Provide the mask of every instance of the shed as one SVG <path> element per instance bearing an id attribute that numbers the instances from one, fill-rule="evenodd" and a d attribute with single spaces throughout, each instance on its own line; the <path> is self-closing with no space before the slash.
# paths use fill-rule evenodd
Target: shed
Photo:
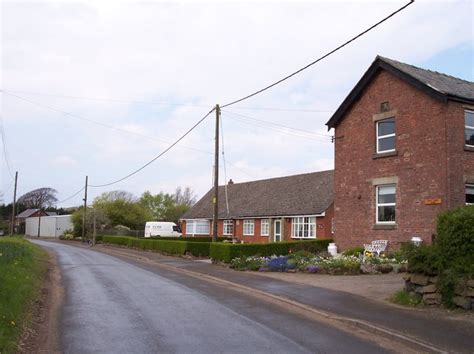
<path id="1" fill-rule="evenodd" d="M 45 216 L 41 217 L 40 228 L 40 237 L 58 237 L 64 234 L 64 231 L 73 228 L 72 219 L 71 215 L 56 215 L 54 216 Z M 38 229 L 39 217 L 30 217 L 26 219 L 25 236 L 38 236 Z"/>

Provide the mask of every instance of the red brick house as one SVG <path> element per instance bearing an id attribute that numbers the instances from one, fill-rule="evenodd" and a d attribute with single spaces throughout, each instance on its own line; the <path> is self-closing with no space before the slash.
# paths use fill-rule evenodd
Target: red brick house
<path id="1" fill-rule="evenodd" d="M 246 243 L 264 243 L 304 239 L 328 238 L 332 236 L 331 232 L 333 209 L 333 171 L 318 172 L 242 183 L 228 183 L 227 188 L 228 211 L 226 201 L 225 186 L 219 186 L 218 237 L 230 237 Z M 210 236 L 212 232 L 213 206 L 212 202 L 213 190 L 212 189 L 181 218 L 181 228 L 185 237 L 202 236 Z"/>
<path id="2" fill-rule="evenodd" d="M 377 57 L 331 118 L 326 124 L 335 130 L 335 198 L 334 202 L 335 224 L 335 240 L 340 249 L 361 245 L 376 239 L 388 239 L 390 247 L 397 248 L 400 243 L 417 236 L 427 243 L 431 243 L 435 235 L 436 217 L 441 211 L 474 202 L 474 83 L 381 57 Z"/>

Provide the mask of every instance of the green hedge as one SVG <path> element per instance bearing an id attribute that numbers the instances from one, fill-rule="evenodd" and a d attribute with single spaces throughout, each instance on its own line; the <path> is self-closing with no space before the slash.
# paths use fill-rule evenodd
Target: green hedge
<path id="1" fill-rule="evenodd" d="M 209 250 L 210 242 L 201 242 L 181 241 L 162 239 L 152 239 L 136 238 L 124 236 L 103 236 L 102 241 L 105 243 L 120 245 L 132 248 L 138 248 L 136 249 L 156 251 L 172 255 L 177 255 L 181 256 L 188 253 L 194 256 L 204 257 L 208 257 L 210 249 Z"/>
<path id="2" fill-rule="evenodd" d="M 316 240 L 297 241 L 261 244 L 239 244 L 217 243 L 210 243 L 210 257 L 214 260 L 229 263 L 232 259 L 243 256 L 252 256 L 257 255 L 261 256 L 286 255 L 290 253 L 290 251 L 306 250 L 315 253 L 323 251 L 326 251 L 331 239 L 322 239 Z"/>

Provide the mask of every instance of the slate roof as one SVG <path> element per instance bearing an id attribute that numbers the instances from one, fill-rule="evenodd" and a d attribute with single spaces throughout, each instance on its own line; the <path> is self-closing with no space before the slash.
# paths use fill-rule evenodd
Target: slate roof
<path id="1" fill-rule="evenodd" d="M 474 103 L 474 83 L 438 72 L 420 68 L 391 59 L 378 56 L 346 98 L 326 124 L 329 129 L 336 126 L 357 99 L 362 93 L 365 87 L 377 73 L 380 70 L 385 70 L 393 74 L 408 83 L 423 91 L 432 97 L 443 102 L 451 100 L 467 103 Z"/>
<path id="2" fill-rule="evenodd" d="M 334 201 L 334 190 L 333 181 L 334 171 L 331 170 L 255 181 L 230 184 L 227 187 L 229 207 L 229 215 L 227 212 L 224 186 L 219 186 L 219 219 L 250 217 L 281 216 L 314 215 L 323 213 Z M 195 204 L 181 219 L 212 219 L 213 215 L 213 191 L 212 189 Z"/>
<path id="3" fill-rule="evenodd" d="M 27 218 L 29 217 L 39 210 L 40 209 L 28 209 L 17 215 L 17 218 Z"/>

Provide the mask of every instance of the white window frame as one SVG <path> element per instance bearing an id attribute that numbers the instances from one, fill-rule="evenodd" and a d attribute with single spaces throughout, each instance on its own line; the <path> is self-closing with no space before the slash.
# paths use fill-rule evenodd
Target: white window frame
<path id="1" fill-rule="evenodd" d="M 474 191 L 474 184 L 466 184 L 465 187 L 465 195 L 469 194 L 467 192 L 468 187 L 469 188 L 472 188 Z M 467 203 L 467 202 L 464 204 L 469 205 L 474 205 L 474 203 Z"/>
<path id="2" fill-rule="evenodd" d="M 255 226 L 254 228 L 255 222 L 254 224 L 254 219 L 244 219 L 243 222 L 243 235 L 246 236 L 253 236 L 254 234 Z"/>
<path id="3" fill-rule="evenodd" d="M 470 130 L 474 131 L 474 126 L 471 126 L 467 125 L 467 121 L 465 116 L 465 131 L 466 133 L 466 130 Z M 466 113 L 470 113 L 474 115 L 474 111 L 469 110 L 465 110 L 465 114 L 466 116 Z M 465 146 L 472 147 L 474 147 L 474 145 L 468 144 L 467 144 L 465 140 Z"/>
<path id="4" fill-rule="evenodd" d="M 261 219 L 260 235 L 263 236 L 269 236 L 270 234 L 270 220 L 268 219 Z M 265 224 L 265 228 L 264 226 Z"/>
<path id="5" fill-rule="evenodd" d="M 228 236 L 232 236 L 234 231 L 234 224 L 233 220 L 224 220 L 223 223 L 223 235 Z"/>
<path id="6" fill-rule="evenodd" d="M 291 221 L 291 238 L 306 239 L 316 239 L 317 235 L 317 225 L 315 216 L 304 216 L 302 217 L 293 217 Z M 300 231 L 302 231 L 302 235 L 299 235 Z M 305 225 L 307 227 L 305 230 Z"/>
<path id="7" fill-rule="evenodd" d="M 396 151 L 396 138 L 395 141 L 395 145 L 393 149 L 383 150 L 379 150 L 379 140 L 386 138 L 392 137 L 396 137 L 396 133 L 397 132 L 380 136 L 379 135 L 379 124 L 382 123 L 387 120 L 392 119 L 393 119 L 395 126 L 395 117 L 390 117 L 376 122 L 376 152 L 379 153 L 387 153 Z"/>
<path id="8" fill-rule="evenodd" d="M 210 235 L 210 221 L 206 219 L 196 219 L 194 220 L 186 220 L 186 234 L 189 235 Z M 207 232 L 202 232 L 202 228 L 204 225 L 205 222 L 207 225 Z M 192 232 L 187 232 L 190 231 Z"/>
<path id="9" fill-rule="evenodd" d="M 395 225 L 397 216 L 396 215 L 396 184 L 384 184 L 382 185 L 377 185 L 376 188 L 375 200 L 376 212 L 376 224 L 387 225 Z M 395 202 L 393 203 L 380 203 L 378 202 L 379 198 L 379 189 L 385 187 L 394 187 L 395 189 Z M 394 206 L 395 208 L 395 221 L 379 221 L 379 207 L 383 207 L 384 206 Z"/>

